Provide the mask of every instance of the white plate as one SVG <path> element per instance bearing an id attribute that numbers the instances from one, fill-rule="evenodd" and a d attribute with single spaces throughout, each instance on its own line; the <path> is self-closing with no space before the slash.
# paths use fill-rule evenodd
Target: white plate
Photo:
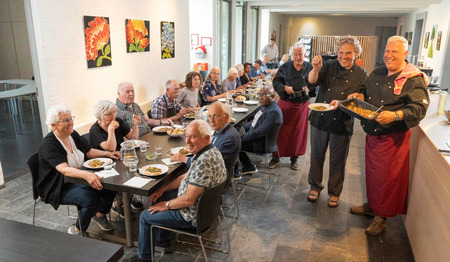
<path id="1" fill-rule="evenodd" d="M 329 105 L 330 104 L 322 103 L 311 103 L 313 104 L 309 104 L 308 108 L 309 107 L 310 110 L 311 108 L 311 110 L 320 112 L 333 110 L 335 108 Z M 327 109 L 321 110 L 319 110 L 313 108 L 318 106 L 323 106 Z"/>
<path id="2" fill-rule="evenodd" d="M 184 147 L 175 147 L 177 148 L 172 148 L 171 151 L 172 155 L 173 154 L 179 153 L 179 152 L 182 148 L 186 148 Z M 187 155 L 193 155 L 191 153 L 189 153 L 185 155 L 189 156 Z"/>
<path id="3" fill-rule="evenodd" d="M 226 102 L 226 98 L 219 98 L 218 101 L 222 102 Z"/>
<path id="4" fill-rule="evenodd" d="M 147 142 L 142 140 L 134 140 L 135 147 L 137 148 L 141 146 L 143 144 L 147 144 Z"/>
<path id="5" fill-rule="evenodd" d="M 163 129 L 168 128 L 172 128 L 169 126 L 157 126 L 159 127 L 155 127 L 151 130 L 153 130 L 153 132 L 160 133 L 165 133 L 168 131 Z"/>
<path id="6" fill-rule="evenodd" d="M 83 163 L 83 166 L 89 169 L 100 169 L 107 165 L 110 165 L 113 161 L 112 159 L 108 158 L 96 158 L 88 160 Z M 100 167 L 93 167 L 89 166 L 89 163 L 94 160 L 99 160 L 104 162 L 104 164 Z"/>
<path id="7" fill-rule="evenodd" d="M 233 113 L 234 112 L 238 112 L 237 113 L 239 112 L 244 113 L 242 112 L 246 112 L 250 109 L 246 108 L 232 108 Z"/>
<path id="8" fill-rule="evenodd" d="M 150 164 L 152 165 L 147 165 L 142 167 L 139 169 L 139 173 L 145 176 L 152 177 L 157 177 L 166 173 L 169 169 L 169 167 L 165 165 L 157 164 Z M 159 168 L 161 169 L 161 173 L 157 175 L 153 176 L 146 175 L 145 172 L 149 167 L 154 167 Z"/>
<path id="9" fill-rule="evenodd" d="M 245 103 L 243 104 L 251 105 L 255 105 L 259 103 L 258 101 L 248 100 L 243 102 Z"/>

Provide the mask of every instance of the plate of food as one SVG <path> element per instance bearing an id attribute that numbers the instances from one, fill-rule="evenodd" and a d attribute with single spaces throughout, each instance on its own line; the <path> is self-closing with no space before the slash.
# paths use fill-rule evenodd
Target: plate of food
<path id="1" fill-rule="evenodd" d="M 248 108 L 232 108 L 232 111 L 238 113 L 243 113 L 248 111 Z"/>
<path id="2" fill-rule="evenodd" d="M 169 167 L 165 165 L 159 164 L 150 164 L 152 165 L 147 165 L 142 167 L 139 169 L 139 173 L 144 176 L 149 176 L 147 177 L 155 178 L 160 177 L 160 176 L 165 174 L 169 169 Z"/>
<path id="3" fill-rule="evenodd" d="M 356 98 L 352 98 L 340 102 L 339 105 L 342 111 L 346 112 L 350 115 L 362 120 L 364 119 L 367 120 L 372 120 L 376 118 L 379 114 L 380 113 L 376 113 L 376 112 L 378 108 L 377 107 L 366 102 L 358 99 Z"/>
<path id="4" fill-rule="evenodd" d="M 183 116 L 187 119 L 195 119 L 195 112 L 190 112 L 186 114 Z"/>
<path id="5" fill-rule="evenodd" d="M 157 126 L 159 127 L 155 127 L 151 130 L 153 130 L 153 132 L 160 133 L 167 133 L 167 131 L 168 131 L 173 127 L 169 126 Z"/>
<path id="6" fill-rule="evenodd" d="M 245 103 L 243 104 L 252 105 L 257 105 L 259 102 L 258 101 L 248 100 L 243 102 Z"/>
<path id="7" fill-rule="evenodd" d="M 167 132 L 168 135 L 174 137 L 179 137 L 183 135 L 184 134 L 184 130 L 183 128 L 179 128 L 176 127 L 169 129 Z"/>
<path id="8" fill-rule="evenodd" d="M 237 120 L 234 118 L 230 117 L 230 118 L 229 122 L 233 123 Z"/>
<path id="9" fill-rule="evenodd" d="M 173 148 L 171 149 L 171 153 L 174 154 L 179 153 L 185 155 L 191 155 L 193 154 L 189 152 L 185 146 L 183 147 L 179 147 Z"/>
<path id="10" fill-rule="evenodd" d="M 219 98 L 218 101 L 222 102 L 226 102 L 226 98 Z"/>
<path id="11" fill-rule="evenodd" d="M 83 166 L 89 169 L 100 169 L 104 167 L 104 166 L 111 165 L 113 162 L 113 160 L 109 158 L 95 158 L 85 161 L 83 164 Z"/>
<path id="12" fill-rule="evenodd" d="M 235 101 L 239 103 L 244 103 L 242 102 L 246 101 L 246 97 L 244 95 L 240 95 L 236 97 L 235 100 Z"/>
<path id="13" fill-rule="evenodd" d="M 313 103 L 308 105 L 309 109 L 310 109 L 314 111 L 329 111 L 334 109 L 335 108 L 326 103 Z"/>

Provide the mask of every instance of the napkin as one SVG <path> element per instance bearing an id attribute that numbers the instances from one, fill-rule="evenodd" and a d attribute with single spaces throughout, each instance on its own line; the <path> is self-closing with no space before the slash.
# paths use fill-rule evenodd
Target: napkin
<path id="1" fill-rule="evenodd" d="M 102 170 L 98 172 L 96 172 L 94 173 L 104 178 L 115 176 L 118 176 L 119 174 L 114 168 L 113 169 L 107 170 Z"/>
<path id="2" fill-rule="evenodd" d="M 148 182 L 153 181 L 156 179 L 149 178 L 137 177 L 133 177 L 124 183 L 124 185 L 134 187 L 140 188 L 147 184 Z"/>
<path id="3" fill-rule="evenodd" d="M 172 162 L 171 163 L 170 158 L 164 158 L 166 159 L 161 159 L 161 160 L 164 164 L 168 166 L 180 163 L 181 162 L 177 161 Z"/>

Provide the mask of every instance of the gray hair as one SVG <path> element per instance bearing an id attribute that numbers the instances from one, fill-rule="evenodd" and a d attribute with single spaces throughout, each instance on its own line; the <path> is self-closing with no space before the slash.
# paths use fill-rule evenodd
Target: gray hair
<path id="1" fill-rule="evenodd" d="M 293 45 L 293 47 L 291 53 L 292 56 L 292 52 L 296 49 L 302 49 L 303 52 L 305 52 L 305 50 L 306 50 L 304 45 L 299 41 L 297 42 Z"/>
<path id="2" fill-rule="evenodd" d="M 202 138 L 205 138 L 207 136 L 211 136 L 211 130 L 208 123 L 205 121 L 201 119 L 195 119 L 197 120 L 193 120 L 189 125 L 189 126 L 196 127 L 200 134 Z"/>
<path id="3" fill-rule="evenodd" d="M 165 85 L 166 89 L 170 89 L 174 87 L 175 83 L 179 83 L 175 80 L 169 80 L 167 81 L 166 81 Z"/>
<path id="4" fill-rule="evenodd" d="M 359 42 L 354 36 L 349 35 L 345 36 L 344 36 L 339 39 L 336 44 L 339 50 L 340 47 L 345 44 L 349 44 L 353 46 L 355 54 L 356 54 L 355 57 L 359 56 L 362 52 L 362 48 Z"/>
<path id="5" fill-rule="evenodd" d="M 242 71 L 244 70 L 244 68 L 243 64 L 238 64 L 234 67 L 239 71 L 237 72 Z"/>
<path id="6" fill-rule="evenodd" d="M 102 100 L 98 102 L 94 107 L 93 113 L 97 120 L 102 120 L 104 115 L 107 114 L 109 114 L 111 111 L 115 106 L 113 102 L 106 100 Z"/>
<path id="7" fill-rule="evenodd" d="M 237 69 L 233 67 L 234 68 L 230 68 L 227 75 L 229 77 L 233 75 L 234 74 L 238 75 L 236 74 L 238 74 L 238 70 Z"/>
<path id="8" fill-rule="evenodd" d="M 224 113 L 228 115 L 228 121 L 229 119 L 230 118 L 232 114 L 232 110 L 231 106 L 225 103 L 219 102 L 215 102 L 210 106 L 216 105 L 220 107 L 223 112 Z"/>
<path id="9" fill-rule="evenodd" d="M 387 44 L 391 42 L 399 42 L 403 44 L 405 50 L 408 50 L 408 42 L 404 37 L 400 36 L 396 36 L 398 35 L 390 37 L 387 41 Z"/>
<path id="10" fill-rule="evenodd" d="M 264 58 L 268 57 L 270 60 L 270 55 L 267 53 L 265 53 L 263 57 Z"/>
<path id="11" fill-rule="evenodd" d="M 123 82 L 119 84 L 118 87 L 118 93 L 122 94 L 123 90 L 124 87 L 129 86 L 134 86 L 129 82 Z"/>
<path id="12" fill-rule="evenodd" d="M 49 109 L 47 113 L 46 120 L 46 124 L 48 125 L 49 129 L 52 129 L 51 125 L 54 124 L 60 120 L 59 117 L 59 113 L 71 113 L 71 109 L 64 105 L 55 105 L 55 106 Z"/>

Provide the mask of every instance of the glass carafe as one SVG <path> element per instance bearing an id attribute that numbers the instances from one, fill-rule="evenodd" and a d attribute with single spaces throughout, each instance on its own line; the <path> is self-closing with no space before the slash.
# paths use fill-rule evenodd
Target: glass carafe
<path id="1" fill-rule="evenodd" d="M 123 161 L 124 165 L 128 167 L 129 163 L 138 162 L 138 158 L 136 154 L 135 148 L 135 144 L 133 140 L 129 140 L 122 143 L 121 144 L 121 154 Z"/>

